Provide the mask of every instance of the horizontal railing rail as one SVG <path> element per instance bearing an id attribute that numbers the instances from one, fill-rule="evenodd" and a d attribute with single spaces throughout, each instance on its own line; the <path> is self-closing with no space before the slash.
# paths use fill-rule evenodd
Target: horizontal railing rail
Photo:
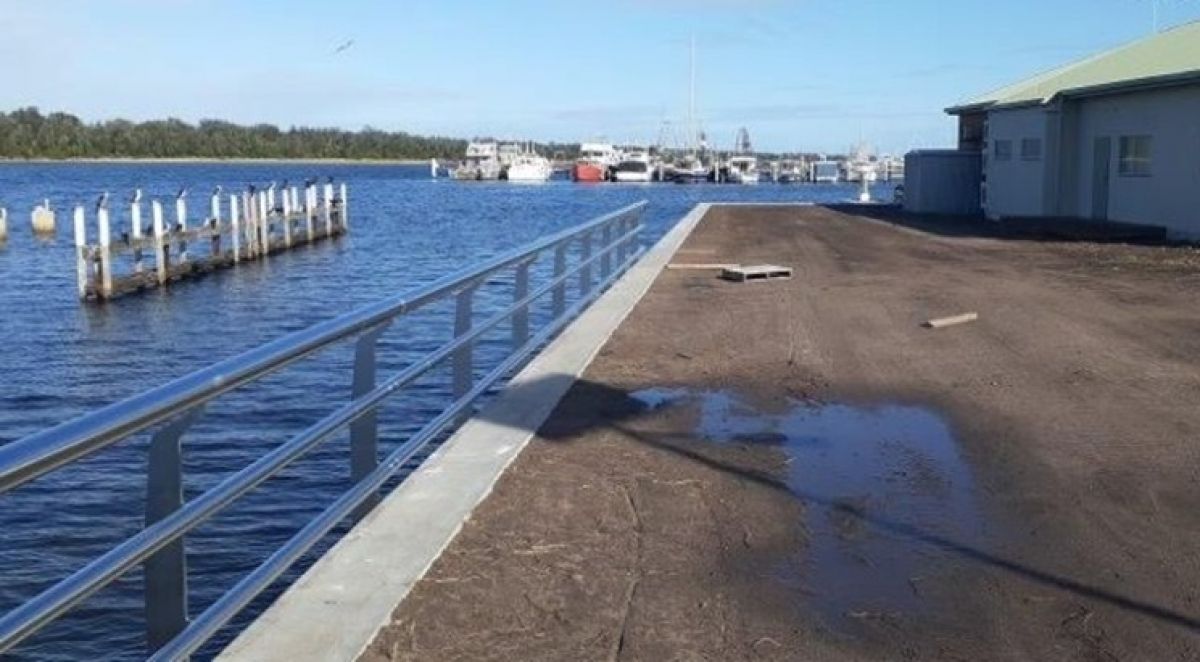
<path id="1" fill-rule="evenodd" d="M 145 528 L 0 618 L 0 652 L 7 651 L 140 563 L 144 564 L 147 640 L 153 659 L 179 659 L 193 653 L 343 519 L 360 514 L 377 502 L 382 485 L 433 440 L 464 417 L 477 400 L 577 316 L 639 257 L 644 201 L 507 252 L 416 289 L 291 334 L 85 416 L 0 447 L 0 494 L 158 425 L 149 443 Z M 209 401 L 338 343 L 356 338 L 350 401 L 189 501 L 183 501 L 181 437 Z M 187 618 L 187 570 L 182 538 L 337 432 L 349 426 L 352 487 L 194 620 Z M 453 402 L 379 462 L 376 411 L 385 400 L 444 362 L 453 364 Z M 453 336 L 439 347 L 381 382 L 376 379 L 376 344 L 381 333 L 397 318 L 451 296 L 456 300 Z M 473 320 L 473 299 L 479 286 L 507 270 L 513 270 L 513 303 L 478 323 Z M 512 325 L 511 352 L 480 379 L 474 379 L 474 346 L 483 334 L 508 322 Z M 530 329 L 530 308 L 548 295 L 552 297 L 550 322 L 533 334 Z M 552 250 L 554 257 L 552 276 L 531 290 L 531 264 Z M 568 307 L 566 289 L 572 278 L 578 278 L 579 297 Z"/>

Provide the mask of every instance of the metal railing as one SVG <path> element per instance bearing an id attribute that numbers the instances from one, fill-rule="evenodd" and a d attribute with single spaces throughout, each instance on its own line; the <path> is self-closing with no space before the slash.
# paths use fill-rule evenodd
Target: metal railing
<path id="1" fill-rule="evenodd" d="M 0 447 L 0 494 L 157 425 L 148 447 L 145 528 L 0 618 L 0 652 L 7 651 L 137 565 L 144 564 L 147 641 L 152 659 L 179 659 L 190 655 L 340 522 L 373 507 L 385 482 L 440 434 L 462 419 L 477 399 L 547 342 L 636 261 L 640 254 L 641 202 L 508 252 L 424 286 L 286 336 L 80 418 Z M 182 436 L 214 398 L 273 373 L 299 360 L 347 339 L 356 338 L 350 401 L 188 502 L 183 500 Z M 184 536 L 343 428 L 349 428 L 352 487 L 194 619 L 188 617 Z M 447 360 L 452 363 L 454 401 L 380 462 L 376 410 L 388 397 Z M 450 296 L 455 298 L 454 334 L 446 343 L 383 381 L 376 380 L 376 348 L 379 335 L 397 318 Z M 512 351 L 480 379 L 474 379 L 474 345 L 482 334 L 510 320 Z M 478 323 L 473 319 L 473 299 L 479 286 L 512 271 L 512 305 Z M 548 294 L 551 298 L 551 321 L 531 334 L 530 307 Z M 547 282 L 531 288 L 530 266 L 553 251 L 553 271 Z M 577 277 L 580 296 L 568 307 L 567 287 Z"/>

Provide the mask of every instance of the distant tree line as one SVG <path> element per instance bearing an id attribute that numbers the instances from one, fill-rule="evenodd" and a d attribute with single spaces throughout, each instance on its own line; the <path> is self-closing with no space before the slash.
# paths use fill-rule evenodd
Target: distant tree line
<path id="1" fill-rule="evenodd" d="M 68 113 L 56 112 L 44 115 L 35 107 L 0 114 L 0 158 L 210 158 L 453 159 L 462 157 L 467 144 L 465 140 L 445 137 L 429 137 L 365 128 L 359 132 L 335 129 L 295 127 L 284 130 L 269 124 L 245 126 L 218 120 L 202 120 L 195 125 L 176 119 L 135 122 L 118 119 L 89 124 Z"/>

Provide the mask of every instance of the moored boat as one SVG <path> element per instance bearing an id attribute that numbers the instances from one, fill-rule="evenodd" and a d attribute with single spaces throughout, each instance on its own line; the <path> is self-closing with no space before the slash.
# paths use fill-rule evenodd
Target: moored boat
<path id="1" fill-rule="evenodd" d="M 757 169 L 757 161 L 756 157 L 752 155 L 743 154 L 730 157 L 728 161 L 727 180 L 730 183 L 741 184 L 755 184 L 759 182 L 759 173 Z"/>
<path id="2" fill-rule="evenodd" d="M 464 159 L 454 171 L 454 178 L 460 180 L 471 180 L 478 181 L 499 179 L 502 171 L 498 155 L 498 147 L 494 141 L 481 141 L 477 142 L 471 142 L 468 146 Z"/>
<path id="3" fill-rule="evenodd" d="M 553 172 L 552 164 L 548 159 L 535 153 L 531 152 L 515 156 L 507 170 L 507 179 L 512 182 L 544 182 L 549 180 Z"/>
<path id="4" fill-rule="evenodd" d="M 615 165 L 615 150 L 611 144 L 599 143 L 582 143 L 580 150 L 580 155 L 572 169 L 572 180 L 579 182 L 597 182 L 609 180 L 611 168 Z"/>
<path id="5" fill-rule="evenodd" d="M 619 182 L 635 182 L 642 183 L 652 181 L 654 174 L 649 153 L 644 150 L 627 151 L 612 169 L 612 180 Z"/>

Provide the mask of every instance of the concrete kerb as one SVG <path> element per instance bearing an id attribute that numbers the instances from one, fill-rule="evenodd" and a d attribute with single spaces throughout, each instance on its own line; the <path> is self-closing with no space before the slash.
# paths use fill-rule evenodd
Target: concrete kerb
<path id="1" fill-rule="evenodd" d="M 218 659 L 228 661 L 352 660 L 358 657 L 388 622 L 393 611 L 457 534 L 476 506 L 489 494 L 497 479 L 521 452 L 554 407 L 652 285 L 656 278 L 712 205 L 698 204 L 617 282 L 511 381 L 484 412 L 465 423 L 445 444 L 317 562 L 270 607 L 222 652 Z M 570 379 L 547 379 L 564 375 Z"/>

